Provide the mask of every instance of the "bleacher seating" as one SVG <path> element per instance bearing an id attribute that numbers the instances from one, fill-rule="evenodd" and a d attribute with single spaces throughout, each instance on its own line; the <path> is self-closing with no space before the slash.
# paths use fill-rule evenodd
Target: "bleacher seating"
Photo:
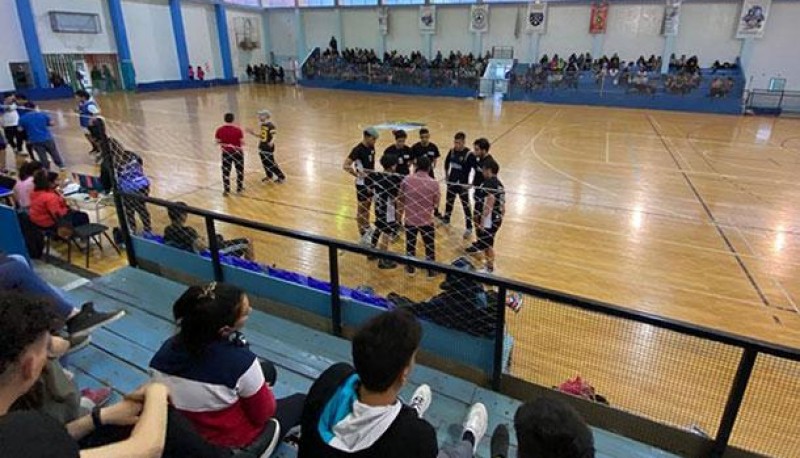
<path id="1" fill-rule="evenodd" d="M 151 357 L 165 339 L 174 333 L 174 326 L 171 320 L 171 304 L 185 290 L 185 285 L 133 268 L 125 268 L 68 292 L 69 296 L 80 302 L 91 300 L 105 307 L 126 309 L 127 314 L 125 318 L 93 333 L 93 342 L 90 347 L 69 357 L 67 366 L 75 371 L 77 384 L 82 387 L 113 386 L 116 400 L 123 393 L 130 392 L 148 379 L 147 368 Z M 350 361 L 350 344 L 346 341 L 261 312 L 253 312 L 244 331 L 253 350 L 260 356 L 275 363 L 279 371 L 278 381 L 274 389 L 276 396 L 281 397 L 296 392 L 305 392 L 320 373 L 334 362 Z M 440 443 L 453 443 L 457 438 L 463 413 L 469 404 L 480 401 L 486 405 L 490 413 L 489 432 L 499 423 L 513 424 L 513 416 L 520 402 L 425 366 L 417 365 L 402 395 L 407 399 L 420 383 L 428 383 L 434 391 L 434 402 L 425 417 L 436 427 Z M 594 429 L 597 457 L 668 457 L 672 455 L 606 431 Z M 283 458 L 296 457 L 295 449 L 283 444 L 273 456 Z M 478 457 L 488 457 L 489 436 L 482 441 L 478 451 Z M 512 456 L 515 456 L 516 440 L 512 436 Z"/>

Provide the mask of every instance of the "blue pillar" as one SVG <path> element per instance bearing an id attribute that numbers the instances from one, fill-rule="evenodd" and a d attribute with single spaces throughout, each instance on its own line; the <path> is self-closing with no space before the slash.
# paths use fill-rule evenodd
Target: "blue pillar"
<path id="1" fill-rule="evenodd" d="M 16 0 L 18 16 L 31 70 L 33 75 L 33 81 L 36 88 L 49 88 L 49 80 L 47 71 L 39 42 L 34 15 L 31 5 L 30 0 Z"/>
<path id="2" fill-rule="evenodd" d="M 749 85 L 749 79 L 750 73 L 749 68 L 749 64 L 751 60 L 755 41 L 753 37 L 743 38 L 739 58 L 742 71 L 745 78 Z"/>
<path id="3" fill-rule="evenodd" d="M 426 59 L 432 60 L 434 56 L 432 52 L 432 34 L 428 33 L 422 33 L 422 41 L 423 45 L 422 48 L 424 51 Z"/>
<path id="4" fill-rule="evenodd" d="M 305 29 L 303 20 L 302 11 L 300 8 L 295 8 L 295 17 L 296 39 L 296 47 L 297 61 L 301 64 L 306 56 L 306 44 Z"/>
<path id="5" fill-rule="evenodd" d="M 603 56 L 604 34 L 594 34 L 592 37 L 592 58 L 596 60 Z"/>
<path id="6" fill-rule="evenodd" d="M 182 80 L 188 80 L 188 66 L 190 65 L 186 41 L 184 25 L 182 15 L 180 0 L 169 0 L 170 13 L 172 22 L 173 33 L 174 35 L 179 67 Z"/>
<path id="7" fill-rule="evenodd" d="M 136 84 L 135 77 L 135 71 L 131 56 L 122 6 L 121 0 L 108 0 L 109 12 L 115 38 L 122 79 L 122 89 L 131 90 L 135 89 Z"/>
<path id="8" fill-rule="evenodd" d="M 235 77 L 233 68 L 231 52 L 227 21 L 226 8 L 224 4 L 218 3 L 214 5 L 219 45 L 222 62 L 224 78 L 227 79 L 232 79 Z"/>
<path id="9" fill-rule="evenodd" d="M 662 55 L 662 65 L 660 70 L 661 74 L 665 74 L 669 73 L 670 56 L 674 53 L 676 39 L 676 35 L 667 35 L 665 38 L 665 42 L 664 49 Z"/>
<path id="10" fill-rule="evenodd" d="M 336 21 L 335 36 L 337 40 L 338 48 L 341 51 L 346 47 L 344 43 L 343 26 L 343 17 L 342 13 L 341 8 L 337 7 L 335 10 Z M 323 45 L 326 46 L 327 42 Z"/>
<path id="11" fill-rule="evenodd" d="M 483 55 L 482 46 L 482 33 L 479 33 L 475 32 L 477 33 L 473 33 L 473 53 L 476 57 L 481 56 Z"/>

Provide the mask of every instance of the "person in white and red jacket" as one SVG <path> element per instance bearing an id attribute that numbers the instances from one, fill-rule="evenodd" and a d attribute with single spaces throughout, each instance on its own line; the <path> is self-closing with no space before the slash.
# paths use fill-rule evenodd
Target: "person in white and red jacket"
<path id="1" fill-rule="evenodd" d="M 152 379 L 169 386 L 172 406 L 189 419 L 199 434 L 211 444 L 238 450 L 242 449 L 256 456 L 268 456 L 286 432 L 299 423 L 305 396 L 297 394 L 276 401 L 270 386 L 275 380 L 275 370 L 271 364 L 262 362 L 249 348 L 240 332 L 252 310 L 247 295 L 236 286 L 213 282 L 204 286 L 191 286 L 175 303 L 172 311 L 178 327 L 178 333 L 163 344 L 150 363 Z"/>

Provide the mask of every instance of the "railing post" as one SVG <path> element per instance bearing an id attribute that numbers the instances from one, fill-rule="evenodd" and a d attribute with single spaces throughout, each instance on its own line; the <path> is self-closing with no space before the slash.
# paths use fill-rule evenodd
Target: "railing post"
<path id="1" fill-rule="evenodd" d="M 126 253 L 130 266 L 135 268 L 138 267 L 138 263 L 132 241 L 132 239 L 127 222 L 123 205 L 124 205 L 122 197 L 118 191 L 114 188 L 113 192 L 113 196 L 116 209 L 119 226 L 122 234 Z M 141 202 L 143 206 L 146 203 Z"/>
<path id="2" fill-rule="evenodd" d="M 745 349 L 737 369 L 721 420 L 710 455 L 713 458 L 719 458 L 723 456 L 728 445 L 733 428 L 736 420 L 752 373 L 757 355 L 757 351 L 750 348 Z"/>
<path id="3" fill-rule="evenodd" d="M 500 391 L 503 371 L 503 358 L 504 348 L 505 326 L 505 307 L 507 291 L 505 286 L 500 286 L 498 290 L 496 310 L 495 336 L 492 380 L 491 384 L 493 390 Z"/>
<path id="4" fill-rule="evenodd" d="M 219 243 L 217 237 L 214 221 L 212 217 L 206 215 L 205 220 L 207 234 L 211 256 L 215 281 L 219 282 L 223 281 L 223 274 L 219 251 Z"/>
<path id="5" fill-rule="evenodd" d="M 342 336 L 342 325 L 340 287 L 339 278 L 338 255 L 337 249 L 333 246 L 329 246 L 329 269 L 331 289 L 331 301 L 332 323 L 332 329 L 335 336 Z"/>

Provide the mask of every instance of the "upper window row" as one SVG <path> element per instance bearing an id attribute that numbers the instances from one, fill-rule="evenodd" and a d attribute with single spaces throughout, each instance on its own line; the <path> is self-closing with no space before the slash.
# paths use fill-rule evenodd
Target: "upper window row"
<path id="1" fill-rule="evenodd" d="M 282 8 L 298 6 L 303 7 L 331 7 L 336 5 L 336 0 L 224 0 L 226 3 L 245 6 L 271 8 Z M 338 4 L 342 6 L 374 6 L 379 4 L 377 0 L 338 0 Z M 425 0 L 383 0 L 382 5 L 420 5 L 425 4 Z M 476 0 L 430 0 L 430 4 L 463 4 L 476 3 Z M 484 2 L 490 3 L 495 2 L 507 2 L 510 0 L 484 0 Z"/>

